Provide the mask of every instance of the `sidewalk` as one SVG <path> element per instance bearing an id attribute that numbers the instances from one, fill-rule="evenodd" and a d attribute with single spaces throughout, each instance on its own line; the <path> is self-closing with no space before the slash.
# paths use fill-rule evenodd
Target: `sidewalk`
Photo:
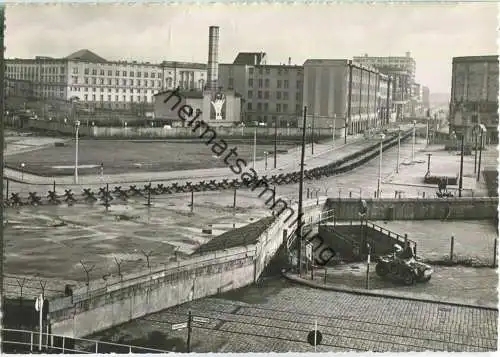
<path id="1" fill-rule="evenodd" d="M 167 172 L 147 172 L 107 175 L 101 177 L 97 175 L 85 175 L 79 176 L 78 185 L 107 184 L 120 184 L 142 182 L 196 180 L 219 180 L 223 178 L 232 179 L 239 178 L 241 174 L 236 176 L 229 168 L 221 168 L 173 171 Z M 306 145 L 305 155 L 306 169 L 310 169 L 341 158 L 372 145 L 374 141 L 367 140 L 360 135 L 349 138 L 347 145 L 340 139 L 335 140 L 335 144 L 314 144 L 314 156 L 311 152 L 311 145 Z M 245 170 L 255 167 L 256 171 L 261 175 L 270 176 L 276 174 L 293 172 L 298 170 L 300 161 L 300 149 L 296 148 L 282 154 L 277 154 L 277 169 L 272 169 L 274 162 L 273 157 L 268 157 L 267 171 L 265 168 L 265 159 L 256 160 L 255 166 L 249 160 Z M 55 181 L 57 185 L 70 186 L 75 185 L 73 176 L 55 177 L 45 177 L 22 172 L 5 167 L 4 172 L 5 177 L 12 180 L 28 184 L 41 185 L 52 185 Z M 332 158 L 334 152 L 339 153 L 336 157 Z"/>

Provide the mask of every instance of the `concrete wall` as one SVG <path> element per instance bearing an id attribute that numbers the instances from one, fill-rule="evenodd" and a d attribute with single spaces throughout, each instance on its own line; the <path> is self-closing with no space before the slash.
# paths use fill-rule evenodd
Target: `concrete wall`
<path id="1" fill-rule="evenodd" d="M 106 127 L 92 126 L 90 122 L 88 127 L 86 122 L 82 122 L 79 130 L 80 136 L 99 138 L 169 138 L 176 138 L 197 139 L 199 134 L 193 133 L 191 128 L 174 127 L 170 129 L 155 127 Z M 27 119 L 22 128 L 29 129 L 49 131 L 74 135 L 75 129 L 73 125 L 52 121 L 35 120 Z M 255 128 L 249 127 L 216 127 L 218 137 L 241 137 L 254 138 Z M 299 139 L 302 135 L 302 128 L 278 128 L 278 138 L 292 138 Z M 268 127 L 257 127 L 257 137 L 271 136 L 274 137 L 274 128 Z M 328 128 L 316 128 L 314 137 L 331 138 L 332 134 L 332 129 Z M 6 124 L 19 127 L 18 122 L 11 121 Z M 336 128 L 337 136 L 341 136 L 343 133 L 341 128 Z"/>
<path id="2" fill-rule="evenodd" d="M 384 220 L 388 219 L 399 220 L 433 220 L 446 218 L 448 220 L 468 220 L 493 219 L 497 216 L 498 198 L 469 198 L 433 199 L 420 199 L 416 198 L 400 199 L 366 199 L 368 210 L 366 219 L 371 220 Z M 335 209 L 336 221 L 351 220 L 359 220 L 360 199 L 333 199 L 331 198 L 326 201 L 325 209 Z"/>
<path id="3" fill-rule="evenodd" d="M 224 292 L 248 285 L 257 280 L 282 243 L 284 230 L 292 231 L 296 223 L 297 205 L 289 205 L 295 212 L 287 221 L 288 215 L 285 211 L 259 238 L 257 244 L 243 247 L 237 247 L 204 255 L 192 256 L 188 260 L 166 264 L 164 269 L 154 271 L 144 270 L 120 278 L 113 277 L 104 282 L 103 280 L 90 282 L 89 286 L 74 290 L 72 297 L 57 298 L 50 301 L 50 316 L 53 333 L 73 337 L 82 337 L 145 315 L 196 299 Z M 325 201 L 310 200 L 304 203 L 305 221 L 320 217 Z"/>

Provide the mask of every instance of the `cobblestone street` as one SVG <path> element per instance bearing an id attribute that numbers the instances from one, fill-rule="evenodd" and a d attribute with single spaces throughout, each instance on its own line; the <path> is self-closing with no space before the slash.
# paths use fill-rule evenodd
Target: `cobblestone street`
<path id="1" fill-rule="evenodd" d="M 307 343 L 307 333 L 313 329 L 316 320 L 323 337 L 322 344 L 316 348 L 318 352 L 372 351 L 408 352 L 413 351 L 457 351 L 480 352 L 497 350 L 497 311 L 485 309 L 459 307 L 451 305 L 364 296 L 312 289 L 295 285 L 272 278 L 264 281 L 257 286 L 248 287 L 219 298 L 206 298 L 156 313 L 93 336 L 105 340 L 121 338 L 126 340 L 161 332 L 166 340 L 185 341 L 187 330 L 171 331 L 170 324 L 186 321 L 189 309 L 196 316 L 208 318 L 209 322 L 204 324 L 195 322 L 192 335 L 192 352 L 313 352 L 314 348 Z"/>

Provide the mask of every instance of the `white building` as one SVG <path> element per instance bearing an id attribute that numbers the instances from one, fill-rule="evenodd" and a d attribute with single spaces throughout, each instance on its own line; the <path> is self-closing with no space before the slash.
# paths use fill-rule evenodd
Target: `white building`
<path id="1" fill-rule="evenodd" d="M 153 104 L 153 96 L 161 90 L 171 89 L 177 86 L 184 90 L 197 90 L 202 91 L 206 82 L 206 64 L 179 62 L 164 62 L 157 64 L 146 62 L 108 61 L 92 52 L 87 50 L 80 50 L 64 58 L 37 57 L 33 59 L 6 59 L 6 69 L 7 95 L 24 95 L 42 99 L 48 98 L 66 100 L 78 99 L 82 103 L 86 103 L 90 107 L 121 109 L 128 109 L 135 103 Z M 24 94 L 20 93 L 19 86 L 22 84 Z M 31 82 L 27 89 L 26 81 Z"/>

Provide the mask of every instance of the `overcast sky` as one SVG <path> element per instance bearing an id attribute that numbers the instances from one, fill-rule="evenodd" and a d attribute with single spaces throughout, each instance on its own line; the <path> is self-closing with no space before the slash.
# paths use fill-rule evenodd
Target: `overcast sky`
<path id="1" fill-rule="evenodd" d="M 62 57 L 80 49 L 86 48 L 107 59 L 131 59 L 143 61 L 173 60 L 207 62 L 208 26 L 214 25 L 220 26 L 220 62 L 232 62 L 238 51 L 262 51 L 268 54 L 268 63 L 279 64 L 292 58 L 292 63 L 301 64 L 308 58 L 348 58 L 366 53 L 379 56 L 392 55 L 403 55 L 410 50 L 417 63 L 417 80 L 430 88 L 431 92 L 449 92 L 451 84 L 451 61 L 453 56 L 497 54 L 497 26 L 498 6 L 493 3 L 471 3 L 459 5 L 391 5 L 387 4 L 367 5 L 334 4 L 324 5 L 155 5 L 10 5 L 6 12 L 6 57 L 31 58 L 37 55 Z"/>

